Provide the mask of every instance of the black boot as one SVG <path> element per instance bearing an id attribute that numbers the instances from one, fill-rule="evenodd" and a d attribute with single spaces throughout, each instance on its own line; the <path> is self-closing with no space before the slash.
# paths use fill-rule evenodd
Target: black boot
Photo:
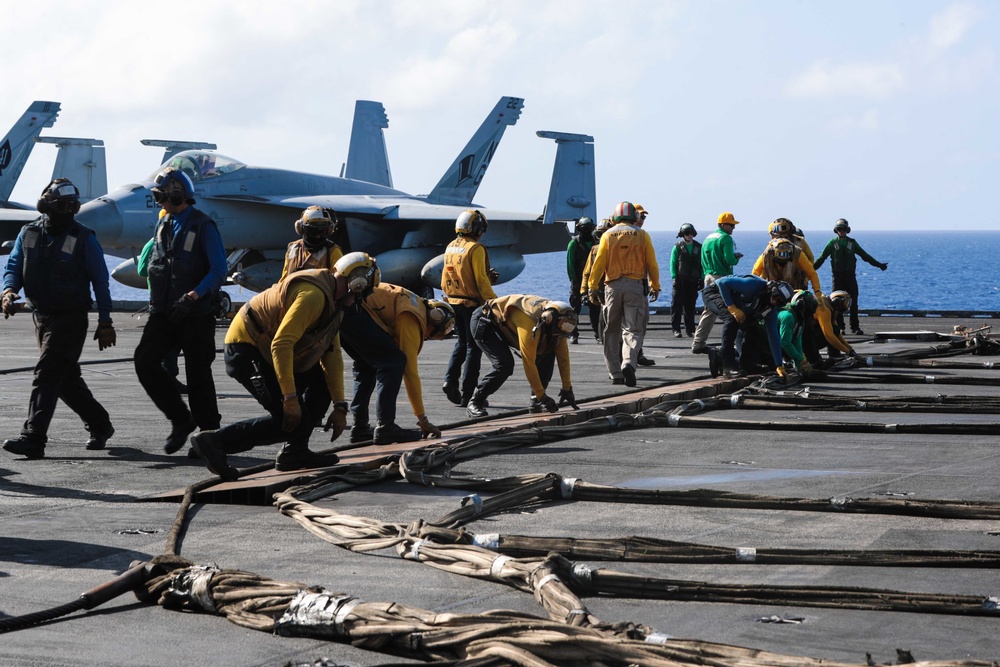
<path id="1" fill-rule="evenodd" d="M 18 438 L 5 440 L 3 444 L 3 449 L 13 454 L 25 457 L 30 460 L 40 459 L 44 457 L 45 444 L 28 438 L 28 436 L 22 435 Z"/>
<path id="2" fill-rule="evenodd" d="M 203 431 L 192 437 L 191 442 L 192 447 L 205 462 L 210 471 L 227 481 L 233 481 L 239 477 L 238 470 L 228 464 L 226 452 L 223 444 L 216 433 L 212 431 Z"/>
<path id="3" fill-rule="evenodd" d="M 379 423 L 376 427 L 374 433 L 374 445 L 386 445 L 396 443 L 414 442 L 421 439 L 422 431 L 419 429 L 411 429 L 403 428 L 394 423 L 383 424 Z"/>
<path id="4" fill-rule="evenodd" d="M 285 444 L 279 452 L 276 458 L 275 469 L 279 471 L 289 471 L 329 467 L 335 465 L 339 462 L 339 457 L 333 453 L 318 453 L 302 447 L 295 447 Z"/>
<path id="5" fill-rule="evenodd" d="M 186 420 L 176 421 L 171 421 L 171 431 L 164 443 L 164 452 L 170 456 L 180 450 L 184 445 L 189 435 L 196 429 L 196 425 L 190 414 L 188 414 Z"/>
<path id="6" fill-rule="evenodd" d="M 487 404 L 485 398 L 481 398 L 478 389 L 471 396 L 467 405 L 467 414 L 471 417 L 475 418 L 488 416 L 489 412 L 485 409 Z"/>

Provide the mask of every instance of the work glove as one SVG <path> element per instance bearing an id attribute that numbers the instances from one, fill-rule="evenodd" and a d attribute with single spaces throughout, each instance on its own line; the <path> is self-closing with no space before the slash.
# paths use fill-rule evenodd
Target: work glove
<path id="1" fill-rule="evenodd" d="M 112 322 L 99 322 L 93 338 L 98 341 L 99 351 L 103 351 L 109 347 L 116 345 L 116 332 L 113 326 Z"/>
<path id="2" fill-rule="evenodd" d="M 734 255 L 737 260 L 737 261 L 741 259 L 744 256 L 742 252 L 735 252 L 735 254 Z"/>
<path id="3" fill-rule="evenodd" d="M 6 319 L 15 314 L 17 310 L 15 304 L 19 297 L 17 293 L 9 289 L 3 291 L 0 301 L 2 301 L 2 310 L 5 319 Z"/>
<path id="4" fill-rule="evenodd" d="M 332 431 L 330 441 L 333 442 L 345 431 L 347 422 L 348 406 L 347 402 L 337 402 L 327 419 L 324 427 L 324 431 Z"/>
<path id="5" fill-rule="evenodd" d="M 171 307 L 168 314 L 169 321 L 175 323 L 182 321 L 190 315 L 194 307 L 196 299 L 185 292 Z"/>
<path id="6" fill-rule="evenodd" d="M 746 317 L 744 313 L 740 308 L 735 305 L 731 305 L 726 308 L 736 321 L 738 324 L 742 325 L 745 321 Z"/>
<path id="7" fill-rule="evenodd" d="M 547 411 L 551 413 L 557 412 L 559 408 L 555 400 L 548 395 L 544 395 L 541 399 L 536 399 L 539 406 L 543 408 Z"/>
<path id="8" fill-rule="evenodd" d="M 299 425 L 302 419 L 302 409 L 297 395 L 292 395 L 285 398 L 283 402 L 283 413 L 282 430 L 286 432 L 294 431 Z"/>
<path id="9" fill-rule="evenodd" d="M 417 422 L 421 432 L 421 439 L 430 438 L 437 438 L 441 437 L 441 430 L 432 423 L 429 420 L 425 414 L 419 416 Z"/>
<path id="10" fill-rule="evenodd" d="M 886 271 L 888 266 L 887 263 L 882 263 L 878 265 L 878 268 L 883 271 Z"/>
<path id="11" fill-rule="evenodd" d="M 582 295 L 580 290 L 581 286 L 578 282 L 571 283 L 571 288 L 569 296 L 569 304 L 575 309 L 581 308 L 583 295 Z"/>
<path id="12" fill-rule="evenodd" d="M 653 302 L 657 301 L 660 293 L 660 290 L 651 290 L 649 294 L 649 302 Z"/>
<path id="13" fill-rule="evenodd" d="M 596 305 L 603 305 L 603 299 L 600 290 L 590 290 L 588 294 L 589 300 L 591 304 Z"/>
<path id="14" fill-rule="evenodd" d="M 848 353 L 849 357 L 855 358 L 859 356 L 857 352 L 852 348 L 851 348 Z"/>
<path id="15" fill-rule="evenodd" d="M 813 371 L 813 367 L 808 360 L 802 360 L 798 365 L 801 372 L 805 375 L 810 375 Z"/>
<path id="16" fill-rule="evenodd" d="M 776 368 L 776 372 L 780 378 L 788 380 L 787 379 L 787 372 L 784 366 L 783 365 Z"/>
<path id="17" fill-rule="evenodd" d="M 579 409 L 578 404 L 577 406 L 573 388 L 559 390 L 559 401 L 558 406 L 561 407 L 568 405 L 575 410 Z"/>
<path id="18" fill-rule="evenodd" d="M 491 284 L 495 284 L 499 281 L 500 275 L 498 271 L 493 268 L 487 269 L 487 275 Z"/>

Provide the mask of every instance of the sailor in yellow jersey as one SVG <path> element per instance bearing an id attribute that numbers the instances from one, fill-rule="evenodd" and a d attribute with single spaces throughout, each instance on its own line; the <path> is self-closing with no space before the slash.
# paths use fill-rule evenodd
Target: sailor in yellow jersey
<path id="1" fill-rule="evenodd" d="M 799 229 L 789 219 L 781 217 L 774 220 L 769 226 L 769 234 L 772 240 L 780 238 L 791 240 L 802 252 L 812 265 L 816 262 L 812 250 Z"/>
<path id="2" fill-rule="evenodd" d="M 322 455 L 309 450 L 308 443 L 315 424 L 321 419 L 332 401 L 335 405 L 326 423 L 335 440 L 346 427 L 347 404 L 344 399 L 343 360 L 337 337 L 344 311 L 379 280 L 372 259 L 365 263 L 356 262 L 332 273 L 324 269 L 299 271 L 256 296 L 240 309 L 227 332 L 224 349 L 227 374 L 243 384 L 267 411 L 267 415 L 230 424 L 215 431 L 206 431 L 192 437 L 192 445 L 212 472 L 225 479 L 235 479 L 239 473 L 227 463 L 227 455 L 282 441 L 286 443 L 278 453 L 275 467 L 279 470 L 293 470 L 333 465 L 339 460 L 335 454 Z"/>
<path id="3" fill-rule="evenodd" d="M 531 295 L 513 294 L 489 300 L 472 314 L 471 331 L 473 338 L 490 361 L 493 368 L 478 385 L 467 406 L 469 417 L 480 417 L 489 415 L 485 408 L 488 397 L 497 391 L 513 372 L 514 362 L 510 348 L 517 349 L 521 355 L 525 375 L 532 390 L 529 406 L 529 412 L 556 411 L 560 405 L 569 404 L 575 408 L 575 399 L 571 384 L 568 338 L 576 331 L 578 318 L 572 306 L 568 303 Z M 557 362 L 561 381 L 560 404 L 545 393 Z"/>
<path id="4" fill-rule="evenodd" d="M 455 224 L 456 238 L 446 248 L 441 288 L 447 302 L 453 306 L 456 316 L 456 342 L 447 369 L 442 389 L 450 402 L 466 407 L 478 383 L 482 352 L 470 335 L 470 324 L 473 311 L 487 300 L 497 298 L 492 286 L 499 277 L 490 265 L 487 249 L 480 241 L 488 229 L 488 221 L 481 211 L 469 209 L 459 215 Z"/>
<path id="5" fill-rule="evenodd" d="M 614 384 L 636 385 L 635 373 L 649 307 L 644 292 L 644 280 L 649 279 L 649 301 L 657 301 L 660 292 L 659 271 L 654 248 L 649 234 L 635 225 L 637 216 L 635 207 L 628 201 L 619 203 L 612 219 L 617 224 L 602 235 L 589 279 L 589 286 L 592 303 L 599 300 L 598 290 L 602 277 L 605 281 L 604 316 L 606 321 L 603 337 L 604 354 L 608 372 Z"/>
<path id="6" fill-rule="evenodd" d="M 784 238 L 776 238 L 769 242 L 765 250 L 755 262 L 752 273 L 767 280 L 788 282 L 794 290 L 804 290 L 808 281 L 816 294 L 821 292 L 819 277 L 811 262 L 807 257 L 804 251 L 789 240 Z"/>
<path id="7" fill-rule="evenodd" d="M 322 268 L 332 271 L 336 263 L 344 254 L 342 250 L 331 238 L 337 228 L 334 211 L 318 206 L 310 206 L 303 211 L 299 219 L 295 220 L 295 231 L 302 237 L 289 244 L 287 248 L 280 280 L 285 279 L 289 274 L 300 270 L 317 269 Z"/>
<path id="8" fill-rule="evenodd" d="M 417 358 L 425 340 L 441 340 L 454 329 L 455 315 L 451 305 L 439 300 L 427 300 L 404 288 L 382 282 L 364 299 L 363 306 L 375 323 L 388 333 L 406 358 L 403 382 L 422 437 L 439 437 L 442 433 L 427 417 L 422 397 L 422 388 L 418 368 Z M 369 425 L 368 403 L 376 386 L 376 369 L 357 362 L 354 365 L 354 397 L 351 405 L 354 421 L 351 433 L 351 442 L 359 442 L 375 438 L 375 444 L 386 444 Z"/>

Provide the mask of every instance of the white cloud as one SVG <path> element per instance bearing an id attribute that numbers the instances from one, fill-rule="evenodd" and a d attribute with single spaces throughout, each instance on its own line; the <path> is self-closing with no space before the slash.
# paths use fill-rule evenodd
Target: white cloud
<path id="1" fill-rule="evenodd" d="M 929 53 L 933 57 L 941 54 L 961 42 L 970 29 L 977 23 L 982 14 L 981 10 L 974 5 L 963 3 L 957 3 L 949 6 L 943 11 L 931 18 L 926 41 Z"/>
<path id="2" fill-rule="evenodd" d="M 804 72 L 790 82 L 786 88 L 787 94 L 793 97 L 808 98 L 816 98 L 840 96 L 853 96 L 877 99 L 887 98 L 904 89 L 906 78 L 901 68 L 896 64 L 858 63 L 835 64 L 828 60 L 823 60 L 812 65 Z"/>

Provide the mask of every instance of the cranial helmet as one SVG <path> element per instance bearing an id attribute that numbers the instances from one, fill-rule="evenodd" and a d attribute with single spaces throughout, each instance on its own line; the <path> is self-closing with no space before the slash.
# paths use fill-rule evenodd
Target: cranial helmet
<path id="1" fill-rule="evenodd" d="M 768 281 L 768 287 L 771 299 L 776 307 L 783 307 L 793 298 L 793 291 L 791 287 L 787 282 L 779 281 Z"/>
<path id="2" fill-rule="evenodd" d="M 567 336 L 571 335 L 576 331 L 578 323 L 578 315 L 569 303 L 562 301 L 550 301 L 545 304 L 540 317 L 540 324 L 549 325 L 553 325 L 558 334 Z"/>
<path id="3" fill-rule="evenodd" d="M 849 309 L 852 302 L 852 298 L 848 292 L 843 290 L 838 290 L 831 293 L 829 297 L 832 305 L 835 310 L 843 312 Z"/>
<path id="4" fill-rule="evenodd" d="M 635 206 L 631 203 L 627 201 L 623 201 L 616 206 L 612 219 L 615 223 L 624 222 L 635 222 L 637 218 L 637 212 Z"/>
<path id="5" fill-rule="evenodd" d="M 787 218 L 778 218 L 769 225 L 769 234 L 773 237 L 771 238 L 791 235 L 794 229 L 794 225 Z"/>
<path id="6" fill-rule="evenodd" d="M 680 226 L 677 236 L 679 239 L 687 234 L 691 234 L 692 236 L 696 236 L 697 232 L 695 228 L 691 223 L 685 223 Z"/>
<path id="7" fill-rule="evenodd" d="M 326 209 L 320 206 L 310 206 L 303 211 L 300 218 L 295 221 L 295 230 L 304 240 L 307 246 L 314 247 L 318 246 L 335 231 L 335 213 L 330 209 Z"/>
<path id="8" fill-rule="evenodd" d="M 789 304 L 792 308 L 797 310 L 806 318 L 812 317 L 817 308 L 817 302 L 814 295 L 810 292 L 805 290 L 796 290 Z"/>
<path id="9" fill-rule="evenodd" d="M 182 171 L 172 167 L 168 167 L 159 173 L 154 179 L 154 184 L 151 190 L 157 203 L 167 201 L 176 207 L 185 202 L 190 205 L 195 204 L 194 195 L 194 186 L 189 176 Z"/>
<path id="10" fill-rule="evenodd" d="M 773 255 L 775 259 L 781 262 L 786 262 L 790 260 L 794 253 L 794 244 L 787 239 L 781 238 L 774 238 L 769 244 L 772 249 Z"/>
<path id="11" fill-rule="evenodd" d="M 851 229 L 847 220 L 842 218 L 837 220 L 834 226 L 834 231 L 844 230 L 846 233 L 850 233 Z"/>
<path id="12" fill-rule="evenodd" d="M 591 231 L 591 232 L 595 229 L 596 225 L 592 218 L 585 216 L 576 221 L 575 226 L 577 232 L 579 233 L 587 231 Z"/>
<path id="13" fill-rule="evenodd" d="M 438 340 L 442 340 L 454 330 L 455 324 L 455 313 L 453 308 L 449 303 L 439 300 L 426 300 L 428 322 L 431 324 L 431 332 L 427 339 Z"/>
<path id="14" fill-rule="evenodd" d="M 455 228 L 456 233 L 463 234 L 468 234 L 472 236 L 477 236 L 486 232 L 488 226 L 488 222 L 484 214 L 480 210 L 469 209 L 461 213 L 456 219 Z"/>
<path id="15" fill-rule="evenodd" d="M 52 181 L 48 184 L 41 194 L 36 205 L 37 211 L 43 214 L 74 215 L 80 210 L 79 191 L 71 181 L 65 178 L 60 178 Z"/>
<path id="16" fill-rule="evenodd" d="M 347 279 L 348 291 L 358 295 L 368 295 L 380 282 L 380 271 L 376 263 L 375 259 L 363 252 L 358 251 L 346 254 L 337 261 L 334 266 L 336 273 Z"/>

